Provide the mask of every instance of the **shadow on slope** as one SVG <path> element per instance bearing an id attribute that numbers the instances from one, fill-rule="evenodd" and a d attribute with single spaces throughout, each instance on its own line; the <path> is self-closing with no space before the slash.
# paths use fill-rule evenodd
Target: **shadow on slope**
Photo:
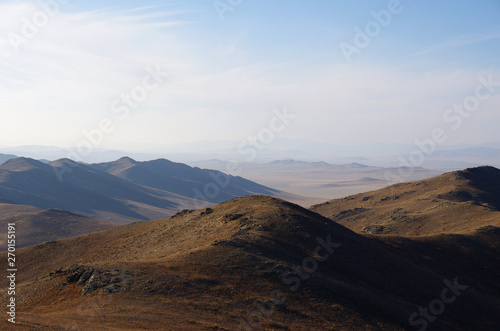
<path id="1" fill-rule="evenodd" d="M 204 210 L 186 210 L 167 220 L 140 222 L 93 234 L 30 247 L 18 251 L 24 272 L 20 274 L 19 287 L 23 295 L 18 306 L 24 313 L 20 320 L 22 326 L 93 328 L 98 327 L 168 329 L 177 328 L 202 329 L 249 329 L 248 322 L 258 329 L 340 329 L 395 330 L 410 329 L 409 316 L 439 297 L 448 279 L 468 286 L 431 325 L 435 330 L 493 330 L 500 321 L 496 308 L 500 305 L 498 281 L 499 265 L 489 257 L 499 256 L 497 230 L 487 229 L 474 236 L 425 238 L 430 248 L 419 250 L 425 247 L 419 240 L 363 237 L 317 214 L 282 200 L 263 196 L 252 196 L 232 200 Z M 89 313 L 81 308 L 92 302 L 104 302 L 89 320 Z M 485 257 L 471 265 L 464 263 L 473 261 L 479 254 Z"/>
<path id="2" fill-rule="evenodd" d="M 116 176 L 130 181 L 136 184 L 146 186 L 188 197 L 196 197 L 197 199 L 213 203 L 220 203 L 236 197 L 257 194 L 276 195 L 279 191 L 256 183 L 243 178 L 227 175 L 219 171 L 202 169 L 163 159 L 144 162 L 138 162 L 128 157 L 124 157 L 116 161 L 107 163 L 94 164 L 93 167 L 104 170 Z M 207 195 L 207 185 L 209 185 L 210 189 Z"/>

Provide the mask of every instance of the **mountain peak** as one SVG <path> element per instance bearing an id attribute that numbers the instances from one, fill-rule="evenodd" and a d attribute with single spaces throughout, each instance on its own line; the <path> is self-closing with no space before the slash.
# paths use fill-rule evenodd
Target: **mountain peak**
<path id="1" fill-rule="evenodd" d="M 477 167 L 469 168 L 463 170 L 452 172 L 457 175 L 458 175 L 467 179 L 472 179 L 477 178 L 475 179 L 484 178 L 492 179 L 499 178 L 500 180 L 500 169 L 490 166 L 481 166 Z"/>
<path id="2" fill-rule="evenodd" d="M 455 176 L 463 180 L 467 181 L 468 186 L 470 187 L 469 191 L 473 194 L 475 202 L 482 203 L 486 203 L 498 210 L 500 210 L 500 169 L 490 166 L 479 166 L 481 167 L 469 168 L 462 171 L 455 172 Z"/>
<path id="3" fill-rule="evenodd" d="M 281 199 L 265 195 L 250 195 L 248 196 L 235 198 L 220 204 L 211 208 L 207 208 L 209 216 L 213 211 L 212 219 L 220 222 L 221 218 L 231 221 L 236 219 L 240 220 L 241 226 L 248 229 L 252 228 L 257 230 L 266 232 L 268 237 L 273 237 L 290 236 L 294 233 L 314 233 L 318 235 L 325 230 L 327 226 L 340 232 L 345 232 L 344 228 L 325 218 L 319 217 L 319 215 L 297 205 Z"/>
<path id="4" fill-rule="evenodd" d="M 49 165 L 53 167 L 62 167 L 64 166 L 75 167 L 81 164 L 69 158 L 63 158 L 50 162 Z"/>
<path id="5" fill-rule="evenodd" d="M 12 171 L 22 171 L 34 169 L 39 168 L 45 168 L 46 166 L 45 164 L 37 160 L 29 158 L 23 157 L 18 157 L 9 160 L 2 165 L 1 164 L 0 169 L 2 169 Z"/>
<path id="6" fill-rule="evenodd" d="M 350 163 L 345 165 L 352 168 L 368 168 L 369 166 L 354 162 Z"/>
<path id="7" fill-rule="evenodd" d="M 269 163 L 272 164 L 284 164 L 288 165 L 293 164 L 303 164 L 307 162 L 301 161 L 300 161 L 292 159 L 284 159 L 282 160 L 276 160 Z"/>
<path id="8" fill-rule="evenodd" d="M 139 163 L 135 160 L 127 156 L 121 158 L 116 161 L 117 163 L 130 164 L 135 164 Z"/>

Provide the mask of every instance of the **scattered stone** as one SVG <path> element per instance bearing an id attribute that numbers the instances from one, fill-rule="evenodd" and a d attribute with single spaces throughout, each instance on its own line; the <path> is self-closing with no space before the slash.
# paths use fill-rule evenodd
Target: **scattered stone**
<path id="1" fill-rule="evenodd" d="M 226 214 L 224 219 L 226 223 L 230 221 L 233 221 L 239 219 L 244 215 L 240 214 Z"/>
<path id="2" fill-rule="evenodd" d="M 185 209 L 183 210 L 179 212 L 178 212 L 171 217 L 173 217 L 180 216 L 193 213 L 196 210 L 192 209 Z"/>
<path id="3" fill-rule="evenodd" d="M 353 209 L 345 210 L 331 216 L 330 218 L 341 219 L 347 218 L 350 217 L 357 216 L 362 213 L 367 211 L 370 209 L 362 208 L 355 208 Z"/>
<path id="4" fill-rule="evenodd" d="M 119 277 L 115 277 L 111 279 L 110 283 L 113 284 L 122 282 L 122 279 Z"/>
<path id="5" fill-rule="evenodd" d="M 81 295 L 84 296 L 94 292 L 99 289 L 103 289 L 103 293 L 111 294 L 119 292 L 122 288 L 123 277 L 116 275 L 117 271 L 113 272 L 105 271 L 89 266 L 73 265 L 66 270 L 62 269 L 58 269 L 62 274 L 67 275 L 65 285 L 72 284 L 83 287 Z"/>
<path id="6" fill-rule="evenodd" d="M 212 213 L 213 213 L 213 209 L 211 208 L 206 208 L 205 211 L 204 211 L 199 215 L 208 215 Z"/>
<path id="7" fill-rule="evenodd" d="M 107 294 L 117 293 L 120 292 L 121 288 L 121 286 L 117 284 L 112 284 L 108 286 L 107 286 L 102 289 L 102 293 Z"/>
<path id="8" fill-rule="evenodd" d="M 373 234 L 386 234 L 390 232 L 391 231 L 389 228 L 379 225 L 374 225 L 364 228 L 363 231 L 364 233 Z"/>
<path id="9" fill-rule="evenodd" d="M 390 200 L 396 200 L 400 198 L 400 197 L 396 195 L 397 196 L 391 196 L 393 197 L 388 196 L 381 199 L 381 203 L 382 202 Z"/>

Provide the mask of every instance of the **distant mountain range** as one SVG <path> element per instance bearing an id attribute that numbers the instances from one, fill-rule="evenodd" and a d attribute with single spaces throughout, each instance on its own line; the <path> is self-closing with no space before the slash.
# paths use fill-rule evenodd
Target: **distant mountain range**
<path id="1" fill-rule="evenodd" d="M 68 159 L 61 159 L 47 164 L 33 159 L 25 158 L 13 158 L 0 166 L 0 199 L 11 201 L 17 204 L 33 206 L 44 209 L 56 208 L 119 224 L 129 223 L 134 221 L 165 218 L 183 209 L 206 206 L 240 196 L 256 194 L 263 194 L 285 198 L 298 197 L 239 177 L 230 176 L 218 171 L 195 168 L 165 160 L 157 160 L 145 162 L 137 162 L 129 158 L 122 158 L 113 162 L 89 165 L 78 163 Z"/>
<path id="2" fill-rule="evenodd" d="M 399 165 L 399 156 L 406 157 L 420 148 L 414 144 L 384 144 L 380 143 L 357 145 L 342 145 L 314 142 L 302 140 L 276 139 L 264 149 L 258 151 L 256 158 L 250 162 L 267 163 L 277 160 L 293 159 L 307 161 L 322 161 L 341 164 L 354 162 L 382 167 L 394 167 Z M 143 161 L 164 158 L 184 163 L 201 161 L 210 158 L 220 159 L 226 161 L 235 160 L 241 163 L 249 162 L 248 155 L 239 153 L 237 148 L 241 142 L 235 141 L 204 141 L 161 147 L 162 152 L 128 152 L 117 150 L 96 150 L 82 160 L 87 163 L 111 162 L 125 155 Z M 500 142 L 496 143 L 447 145 L 443 146 L 437 146 L 436 151 L 426 157 L 424 164 L 418 166 L 433 169 L 457 170 L 469 166 L 489 165 L 500 166 Z M 47 146 L 21 146 L 13 148 L 0 148 L 0 153 L 15 155 L 37 159 L 55 160 L 68 157 L 70 149 Z M 142 150 L 148 150 L 147 146 Z"/>
<path id="3" fill-rule="evenodd" d="M 391 184 L 391 180 L 387 177 L 387 173 L 398 173 L 397 169 L 371 166 L 355 162 L 343 164 L 333 164 L 325 162 L 311 162 L 288 159 L 264 163 L 240 163 L 241 176 L 274 188 L 299 195 L 311 197 L 307 206 L 330 199 L 382 188 Z M 430 178 L 443 173 L 441 172 L 417 167 L 412 169 L 411 174 L 405 177 L 404 181 L 409 181 Z M 229 162 L 213 159 L 208 161 L 190 162 L 190 165 L 219 170 L 227 169 Z M 306 205 L 299 201 L 290 200 L 305 207 Z"/>

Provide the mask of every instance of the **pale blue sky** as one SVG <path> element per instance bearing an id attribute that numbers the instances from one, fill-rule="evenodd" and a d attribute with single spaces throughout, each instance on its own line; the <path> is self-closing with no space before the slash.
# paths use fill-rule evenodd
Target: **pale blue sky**
<path id="1" fill-rule="evenodd" d="M 87 138 L 82 132 L 96 129 L 103 119 L 111 120 L 114 130 L 104 134 L 97 148 L 143 148 L 160 151 L 164 145 L 205 140 L 228 140 L 241 141 L 267 127 L 275 109 L 285 106 L 298 117 L 278 137 L 344 144 L 383 142 L 411 143 L 416 139 L 428 138 L 434 128 L 444 128 L 450 136 L 447 144 L 499 141 L 500 86 L 479 104 L 478 109 L 467 116 L 456 131 L 443 117 L 447 110 L 474 93 L 480 78 L 492 75 L 493 81 L 500 81 L 500 0 L 470 1 L 465 0 L 425 1 L 327 1 L 243 0 L 220 18 L 211 0 L 181 1 L 73 1 L 59 7 L 34 36 L 23 36 L 23 26 L 44 14 L 38 1 L 0 1 L 0 145 L 9 146 L 32 144 L 75 146 Z M 169 75 L 125 116 L 113 111 L 113 103 L 142 83 L 147 67 L 158 67 Z M 365 31 L 370 24 L 380 29 L 372 31 L 369 44 L 362 47 L 347 60 L 340 48 L 341 42 L 355 46 L 356 28 Z M 397 7 L 386 26 L 376 23 L 371 11 L 378 13 Z"/>

